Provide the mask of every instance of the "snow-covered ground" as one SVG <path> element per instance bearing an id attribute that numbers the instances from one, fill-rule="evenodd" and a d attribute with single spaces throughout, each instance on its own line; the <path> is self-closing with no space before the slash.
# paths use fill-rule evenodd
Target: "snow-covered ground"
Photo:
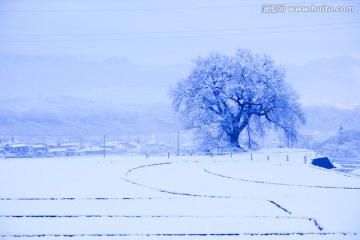
<path id="1" fill-rule="evenodd" d="M 220 156 L 203 156 L 157 157 L 133 156 L 90 157 L 23 159 L 0 159 L 0 238 L 5 239 L 26 238 L 57 239 L 249 239 L 360 239 L 360 177 L 355 174 L 345 174 L 332 170 L 320 169 L 309 164 L 311 158 L 316 156 L 314 152 L 301 149 L 270 149 L 259 152 Z"/>

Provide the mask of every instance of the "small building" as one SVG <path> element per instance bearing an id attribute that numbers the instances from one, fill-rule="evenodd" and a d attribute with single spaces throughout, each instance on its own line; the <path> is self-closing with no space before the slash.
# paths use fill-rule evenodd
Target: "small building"
<path id="1" fill-rule="evenodd" d="M 9 154 L 15 157 L 24 157 L 28 156 L 30 148 L 28 145 L 22 143 L 19 143 L 15 144 L 8 144 L 4 146 L 4 149 L 6 153 L 11 153 Z"/>
<path id="2" fill-rule="evenodd" d="M 50 155 L 58 157 L 63 157 L 67 156 L 67 150 L 63 148 L 51 148 L 53 149 L 49 149 L 48 152 Z"/>
<path id="3" fill-rule="evenodd" d="M 42 143 L 39 143 L 32 146 L 33 153 L 38 157 L 45 156 L 48 154 L 48 146 L 46 144 Z"/>
<path id="4" fill-rule="evenodd" d="M 97 147 L 93 146 L 95 147 L 89 147 L 81 149 L 78 151 L 80 152 L 84 155 L 95 155 L 104 154 L 104 149 L 103 147 Z M 111 149 L 107 148 L 105 150 L 107 152 L 111 151 Z"/>
<path id="5" fill-rule="evenodd" d="M 315 166 L 322 167 L 322 168 L 331 169 L 335 168 L 335 167 L 327 157 L 320 157 L 322 158 L 317 158 L 313 159 L 311 163 Z"/>

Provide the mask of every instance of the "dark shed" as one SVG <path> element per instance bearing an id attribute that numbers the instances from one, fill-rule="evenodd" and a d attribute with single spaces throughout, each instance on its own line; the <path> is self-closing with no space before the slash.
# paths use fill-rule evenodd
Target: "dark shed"
<path id="1" fill-rule="evenodd" d="M 316 166 L 324 168 L 329 169 L 335 168 L 333 164 L 331 162 L 327 157 L 323 157 L 321 158 L 317 158 L 312 160 L 312 164 Z"/>

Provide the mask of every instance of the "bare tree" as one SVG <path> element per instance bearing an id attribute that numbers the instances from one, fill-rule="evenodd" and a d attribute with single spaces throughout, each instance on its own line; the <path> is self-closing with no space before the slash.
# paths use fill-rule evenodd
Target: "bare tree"
<path id="1" fill-rule="evenodd" d="M 173 106 L 187 129 L 195 129 L 196 135 L 201 142 L 202 146 L 207 148 L 228 146 L 239 148 L 243 146 L 239 140 L 240 135 L 245 137 L 247 147 L 251 148 L 257 144 L 257 138 L 264 136 L 267 129 L 272 128 L 282 131 L 290 141 L 296 141 L 298 132 L 298 125 L 305 122 L 305 118 L 298 101 L 299 97 L 293 89 L 284 81 L 285 71 L 282 66 L 276 66 L 273 60 L 268 55 L 253 55 L 249 50 L 239 49 L 233 57 L 214 53 L 207 57 L 200 57 L 194 60 L 195 66 L 188 77 L 180 81 L 170 90 Z"/>

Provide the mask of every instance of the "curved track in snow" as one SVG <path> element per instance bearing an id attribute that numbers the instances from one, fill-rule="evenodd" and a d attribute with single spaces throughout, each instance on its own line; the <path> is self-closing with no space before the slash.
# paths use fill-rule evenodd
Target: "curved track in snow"
<path id="1" fill-rule="evenodd" d="M 210 171 L 206 169 L 204 169 L 205 172 L 212 175 L 224 178 L 241 181 L 246 182 L 256 183 L 261 184 L 276 185 L 280 186 L 299 187 L 315 188 L 330 189 L 334 189 L 353 190 L 360 190 L 360 187 L 341 187 L 331 186 L 311 185 L 292 184 L 284 183 L 270 182 L 254 180 L 239 178 L 228 176 Z"/>
<path id="2" fill-rule="evenodd" d="M 101 194 L 102 190 L 92 195 L 83 194 L 79 196 L 61 193 L 52 197 L 45 194 L 31 197 L 4 194 L 0 199 L 3 208 L 0 214 L 0 223 L 9 223 L 13 226 L 26 228 L 22 231 L 17 229 L 12 232 L 0 232 L 0 239 L 18 238 L 97 239 L 127 238 L 136 239 L 176 239 L 183 236 L 189 239 L 216 239 L 221 236 L 230 239 L 272 239 L 283 236 L 288 239 L 357 239 L 360 233 L 352 230 L 356 229 L 328 228 L 329 224 L 323 225 L 323 216 L 304 211 L 300 208 L 275 194 L 262 193 L 264 189 L 270 190 L 277 189 L 287 193 L 286 187 L 304 187 L 303 192 L 316 192 L 305 188 L 360 190 L 356 188 L 313 185 L 306 185 L 244 179 L 224 175 L 205 169 L 201 163 L 193 162 L 189 163 L 181 162 L 162 162 L 150 164 L 145 164 L 142 160 L 136 167 L 131 168 L 132 164 L 123 169 L 123 174 L 102 182 L 101 186 L 116 183 L 112 189 L 111 195 Z M 112 165 L 106 172 L 111 169 L 110 173 L 114 175 L 118 173 L 117 165 Z M 124 195 L 117 191 L 119 187 L 135 189 L 135 191 L 123 191 Z M 40 231 L 33 231 L 27 226 L 39 226 Z M 358 191 L 343 191 L 357 196 Z M 263 187 L 263 184 L 285 187 Z M 223 180 L 219 177 L 240 181 L 239 182 Z M 95 228 L 81 229 L 89 224 Z M 252 194 L 252 191 L 260 191 L 262 194 Z M 240 191 L 250 186 L 250 191 Z M 47 223 L 51 230 L 46 230 Z M 154 193 L 145 189 L 155 190 Z M 175 185 L 172 181 L 179 181 Z M 211 227 L 207 228 L 209 222 Z M 7 210 L 8 205 L 11 209 Z"/>

